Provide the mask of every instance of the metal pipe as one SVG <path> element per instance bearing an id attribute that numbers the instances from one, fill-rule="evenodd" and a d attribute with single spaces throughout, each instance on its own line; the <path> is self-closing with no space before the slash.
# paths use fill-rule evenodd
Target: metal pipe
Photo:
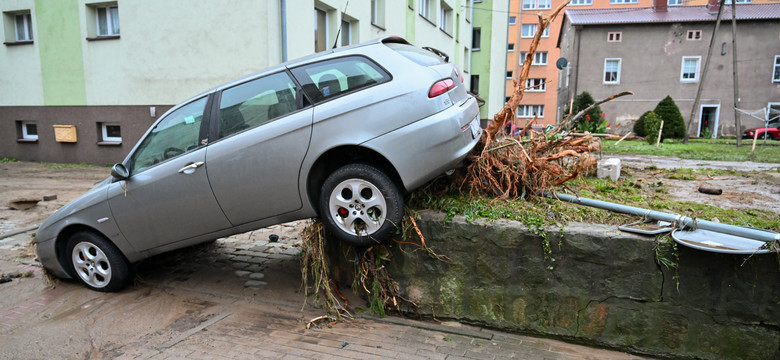
<path id="1" fill-rule="evenodd" d="M 281 32 L 282 62 L 286 62 L 288 57 L 287 52 L 287 19 L 286 0 L 280 0 L 281 14 Z"/>
<path id="2" fill-rule="evenodd" d="M 647 219 L 671 222 L 681 227 L 707 230 L 766 242 L 780 241 L 780 233 L 757 229 L 747 228 L 738 226 L 691 218 L 678 214 L 673 214 L 656 211 L 585 198 L 559 193 L 553 194 L 547 192 L 547 196 L 551 198 L 557 198 L 564 201 L 631 215 L 642 216 Z"/>

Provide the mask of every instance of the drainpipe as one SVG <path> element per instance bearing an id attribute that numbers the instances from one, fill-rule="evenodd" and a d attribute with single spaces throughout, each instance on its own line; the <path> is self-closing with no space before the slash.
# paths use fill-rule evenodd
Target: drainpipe
<path id="1" fill-rule="evenodd" d="M 575 67 L 574 83 L 573 89 L 572 98 L 576 97 L 578 88 L 579 70 L 580 47 L 582 31 L 585 28 L 581 26 L 575 26 L 575 31 L 577 35 L 576 38 L 576 58 L 575 63 L 577 66 Z"/>
<path id="2" fill-rule="evenodd" d="M 282 58 L 282 62 L 287 62 L 287 30 L 286 7 L 286 0 L 280 0 L 281 10 L 281 42 Z"/>

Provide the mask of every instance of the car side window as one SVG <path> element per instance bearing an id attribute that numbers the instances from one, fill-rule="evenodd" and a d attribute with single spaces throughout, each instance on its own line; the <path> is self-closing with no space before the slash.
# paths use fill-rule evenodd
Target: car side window
<path id="1" fill-rule="evenodd" d="M 219 139 L 245 129 L 260 125 L 298 109 L 297 104 L 297 87 L 287 73 L 281 72 L 241 84 L 225 90 L 222 93 L 220 101 L 219 124 Z"/>
<path id="2" fill-rule="evenodd" d="M 306 93 L 314 103 L 325 101 L 343 94 L 351 92 L 377 84 L 390 81 L 391 77 L 386 71 L 369 59 L 361 56 L 349 56 L 305 65 L 292 70 L 293 74 L 301 83 Z"/>
<path id="3" fill-rule="evenodd" d="M 167 116 L 159 122 L 142 142 L 131 158 L 129 169 L 131 174 L 139 172 L 146 168 L 170 158 L 180 155 L 198 147 L 200 130 L 207 98 L 205 97 L 181 107 Z"/>

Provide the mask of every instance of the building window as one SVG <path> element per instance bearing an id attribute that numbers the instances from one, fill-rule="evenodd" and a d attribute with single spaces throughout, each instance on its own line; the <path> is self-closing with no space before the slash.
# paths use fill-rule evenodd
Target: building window
<path id="1" fill-rule="evenodd" d="M 622 32 L 609 32 L 608 34 L 607 41 L 610 42 L 621 42 L 622 40 Z"/>
<path id="2" fill-rule="evenodd" d="M 385 27 L 385 0 L 371 0 L 371 23 L 376 26 L 383 28 Z"/>
<path id="3" fill-rule="evenodd" d="M 569 5 L 578 6 L 592 5 L 593 0 L 572 0 L 569 4 Z"/>
<path id="4" fill-rule="evenodd" d="M 603 84 L 619 84 L 620 80 L 621 65 L 622 59 L 605 59 L 604 72 L 604 77 Z"/>
<path id="5" fill-rule="evenodd" d="M 474 28 L 472 31 L 472 51 L 475 51 L 480 50 L 481 42 L 481 28 Z"/>
<path id="6" fill-rule="evenodd" d="M 737 0 L 736 3 L 739 4 L 747 4 L 752 3 L 752 0 Z M 731 0 L 726 0 L 725 3 L 725 4 L 729 5 L 733 3 L 732 2 Z"/>
<path id="7" fill-rule="evenodd" d="M 514 52 L 515 48 L 515 44 L 511 43 L 509 45 L 508 43 L 507 50 L 509 52 Z"/>
<path id="8" fill-rule="evenodd" d="M 441 2 L 440 15 L 440 29 L 444 31 L 445 33 L 450 34 L 452 33 L 452 18 L 453 10 L 445 2 Z"/>
<path id="9" fill-rule="evenodd" d="M 314 26 L 315 36 L 315 52 L 319 52 L 327 50 L 327 28 L 328 23 L 327 12 L 323 10 L 315 8 L 315 22 Z"/>
<path id="10" fill-rule="evenodd" d="M 506 79 L 512 79 L 513 77 L 513 71 L 506 71 Z"/>
<path id="11" fill-rule="evenodd" d="M 526 92 L 545 92 L 546 90 L 546 79 L 544 78 L 530 78 L 526 80 L 525 89 Z"/>
<path id="12" fill-rule="evenodd" d="M 419 14 L 429 20 L 432 20 L 431 16 L 433 13 L 432 9 L 433 3 L 431 0 L 419 0 L 418 10 Z"/>
<path id="13" fill-rule="evenodd" d="M 773 82 L 780 82 L 780 55 L 776 55 L 774 59 L 773 76 Z"/>
<path id="14" fill-rule="evenodd" d="M 669 5 L 667 6 L 679 6 L 683 5 L 683 0 L 668 0 L 667 4 Z"/>
<path id="15" fill-rule="evenodd" d="M 535 34 L 537 30 L 537 24 L 523 24 L 522 26 L 522 30 L 521 37 L 524 38 L 532 38 Z M 549 37 L 549 27 L 546 27 L 543 32 L 542 37 L 545 38 Z"/>
<path id="16" fill-rule="evenodd" d="M 532 65 L 534 66 L 547 65 L 547 63 L 548 55 L 546 51 L 538 51 L 540 52 L 535 52 L 534 55 L 531 66 Z M 521 52 L 521 57 L 520 57 L 524 62 L 527 56 L 527 52 Z"/>
<path id="17" fill-rule="evenodd" d="M 14 15 L 15 41 L 20 42 L 33 41 L 32 23 L 31 18 L 31 14 L 28 12 Z"/>
<path id="18" fill-rule="evenodd" d="M 37 124 L 31 121 L 22 121 L 18 123 L 21 128 L 21 139 L 29 141 L 37 141 L 38 137 Z"/>
<path id="19" fill-rule="evenodd" d="M 537 115 L 540 119 L 544 117 L 544 105 L 518 105 L 517 116 L 519 118 L 532 118 Z"/>
<path id="20" fill-rule="evenodd" d="M 532 9 L 550 9 L 551 7 L 551 0 L 523 0 L 523 10 Z"/>
<path id="21" fill-rule="evenodd" d="M 516 23 L 516 17 L 514 16 L 510 16 L 509 19 L 509 25 L 515 25 Z"/>
<path id="22" fill-rule="evenodd" d="M 341 46 L 347 46 L 353 43 L 353 38 L 352 23 L 346 20 L 342 20 L 341 24 L 340 43 Z"/>
<path id="23" fill-rule="evenodd" d="M 479 75 L 471 75 L 470 82 L 470 92 L 474 94 L 479 94 Z"/>
<path id="24" fill-rule="evenodd" d="M 121 134 L 121 128 L 119 124 L 111 123 L 100 123 L 101 141 L 104 142 L 121 143 L 122 139 Z"/>
<path id="25" fill-rule="evenodd" d="M 680 82 L 698 82 L 699 71 L 699 67 L 701 58 L 700 56 L 684 56 L 682 59 L 681 73 Z"/>
<path id="26" fill-rule="evenodd" d="M 101 6 L 95 7 L 97 30 L 97 36 L 115 36 L 120 35 L 120 26 L 118 12 L 118 5 L 110 5 L 108 6 Z"/>
<path id="27" fill-rule="evenodd" d="M 686 38 L 688 39 L 686 40 L 701 40 L 702 36 L 702 31 L 700 30 L 688 30 Z"/>
<path id="28" fill-rule="evenodd" d="M 634 4 L 638 3 L 638 0 L 610 0 L 610 4 Z"/>

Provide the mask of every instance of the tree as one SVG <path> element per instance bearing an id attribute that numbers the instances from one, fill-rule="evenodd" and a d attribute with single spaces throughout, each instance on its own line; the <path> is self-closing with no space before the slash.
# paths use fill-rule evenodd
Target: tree
<path id="1" fill-rule="evenodd" d="M 577 129 L 594 133 L 602 133 L 606 132 L 606 123 L 604 120 L 602 111 L 600 107 L 596 106 L 583 116 L 577 125 Z M 586 91 L 576 97 L 573 103 L 573 110 L 570 112 L 574 115 L 596 102 L 591 95 Z M 565 113 L 565 115 L 569 113 L 568 108 Z"/>
<path id="2" fill-rule="evenodd" d="M 686 128 L 684 120 L 680 112 L 679 108 L 670 96 L 667 96 L 660 102 L 653 111 L 663 120 L 664 124 L 662 134 L 662 139 L 666 138 L 683 139 L 686 133 Z"/>

